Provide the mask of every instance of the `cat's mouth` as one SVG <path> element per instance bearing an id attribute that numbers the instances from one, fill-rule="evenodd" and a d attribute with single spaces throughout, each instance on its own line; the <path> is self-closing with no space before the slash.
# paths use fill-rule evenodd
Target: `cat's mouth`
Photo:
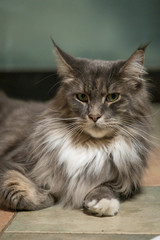
<path id="1" fill-rule="evenodd" d="M 95 138 L 101 138 L 105 137 L 112 138 L 110 137 L 114 136 L 115 132 L 115 129 L 112 127 L 113 128 L 104 126 L 102 128 L 102 126 L 95 123 L 96 124 L 88 126 L 84 129 L 85 131 L 85 132 Z"/>

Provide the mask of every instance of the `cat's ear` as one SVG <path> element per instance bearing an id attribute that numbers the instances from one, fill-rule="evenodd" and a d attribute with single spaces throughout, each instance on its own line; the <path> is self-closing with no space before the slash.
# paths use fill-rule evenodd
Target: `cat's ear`
<path id="1" fill-rule="evenodd" d="M 131 56 L 124 64 L 120 70 L 120 73 L 124 79 L 129 79 L 142 80 L 142 76 L 145 74 L 146 74 L 144 67 L 145 50 L 148 45 L 147 43 L 146 45 L 142 46 L 139 47 Z"/>
<path id="2" fill-rule="evenodd" d="M 55 47 L 57 58 L 57 66 L 58 74 L 61 76 L 67 76 L 73 73 L 74 71 L 74 67 L 76 63 L 76 59 L 63 51 L 63 50 L 59 48 L 61 47 L 58 47 L 54 40 L 51 38 L 52 41 Z"/>

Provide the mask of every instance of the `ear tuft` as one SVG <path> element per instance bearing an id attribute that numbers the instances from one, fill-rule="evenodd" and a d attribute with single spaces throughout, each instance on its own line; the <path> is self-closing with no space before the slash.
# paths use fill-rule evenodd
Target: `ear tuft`
<path id="1" fill-rule="evenodd" d="M 147 43 L 146 45 L 140 46 L 131 56 L 124 64 L 120 70 L 120 74 L 121 74 L 123 78 L 128 79 L 134 79 L 138 81 L 141 80 L 143 80 L 142 76 L 145 74 L 146 74 L 146 72 L 144 68 L 144 62 L 145 54 L 145 50 L 148 45 Z"/>
<path id="2" fill-rule="evenodd" d="M 76 60 L 76 59 L 71 56 L 63 51 L 60 47 L 58 47 L 54 40 L 51 38 L 52 41 L 54 45 L 56 51 L 57 59 L 57 69 L 60 76 L 64 76 L 69 75 L 72 71 L 73 73 L 73 67 Z"/>
<path id="3" fill-rule="evenodd" d="M 141 50 L 145 51 L 148 46 L 149 46 L 151 42 L 147 42 L 147 43 L 139 46 L 137 50 Z"/>

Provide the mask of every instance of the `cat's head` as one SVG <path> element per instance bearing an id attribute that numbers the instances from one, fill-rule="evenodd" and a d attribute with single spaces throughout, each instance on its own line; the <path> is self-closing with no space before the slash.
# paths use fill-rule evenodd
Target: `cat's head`
<path id="1" fill-rule="evenodd" d="M 74 123 L 73 128 L 77 129 L 95 138 L 112 137 L 119 129 L 132 124 L 136 121 L 142 121 L 143 118 L 147 111 L 148 98 L 145 81 L 142 76 L 145 73 L 143 65 L 144 61 L 144 53 L 145 47 L 138 48 L 131 56 L 128 60 L 107 61 L 76 58 L 69 55 L 62 50 L 54 43 L 56 49 L 58 64 L 57 63 L 58 72 L 62 79 L 61 85 L 57 94 L 55 101 L 60 111 L 62 118 L 66 118 L 73 119 Z"/>

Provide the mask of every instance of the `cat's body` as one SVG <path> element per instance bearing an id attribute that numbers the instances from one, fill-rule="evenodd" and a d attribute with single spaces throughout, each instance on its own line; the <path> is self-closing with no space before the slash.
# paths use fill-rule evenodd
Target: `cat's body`
<path id="1" fill-rule="evenodd" d="M 57 202 L 63 205 L 78 208 L 84 207 L 88 212 L 99 215 L 113 215 L 119 211 L 119 198 L 126 198 L 136 192 L 139 188 L 141 178 L 145 167 L 150 144 L 148 115 L 150 111 L 146 83 L 142 78 L 144 49 L 138 49 L 128 61 L 119 61 L 111 62 L 76 59 L 68 55 L 56 46 L 60 62 L 58 69 L 63 78 L 61 86 L 55 98 L 49 102 L 45 103 L 24 102 L 11 99 L 2 94 L 0 98 L 0 206 L 18 210 L 35 210 L 50 206 Z"/>

